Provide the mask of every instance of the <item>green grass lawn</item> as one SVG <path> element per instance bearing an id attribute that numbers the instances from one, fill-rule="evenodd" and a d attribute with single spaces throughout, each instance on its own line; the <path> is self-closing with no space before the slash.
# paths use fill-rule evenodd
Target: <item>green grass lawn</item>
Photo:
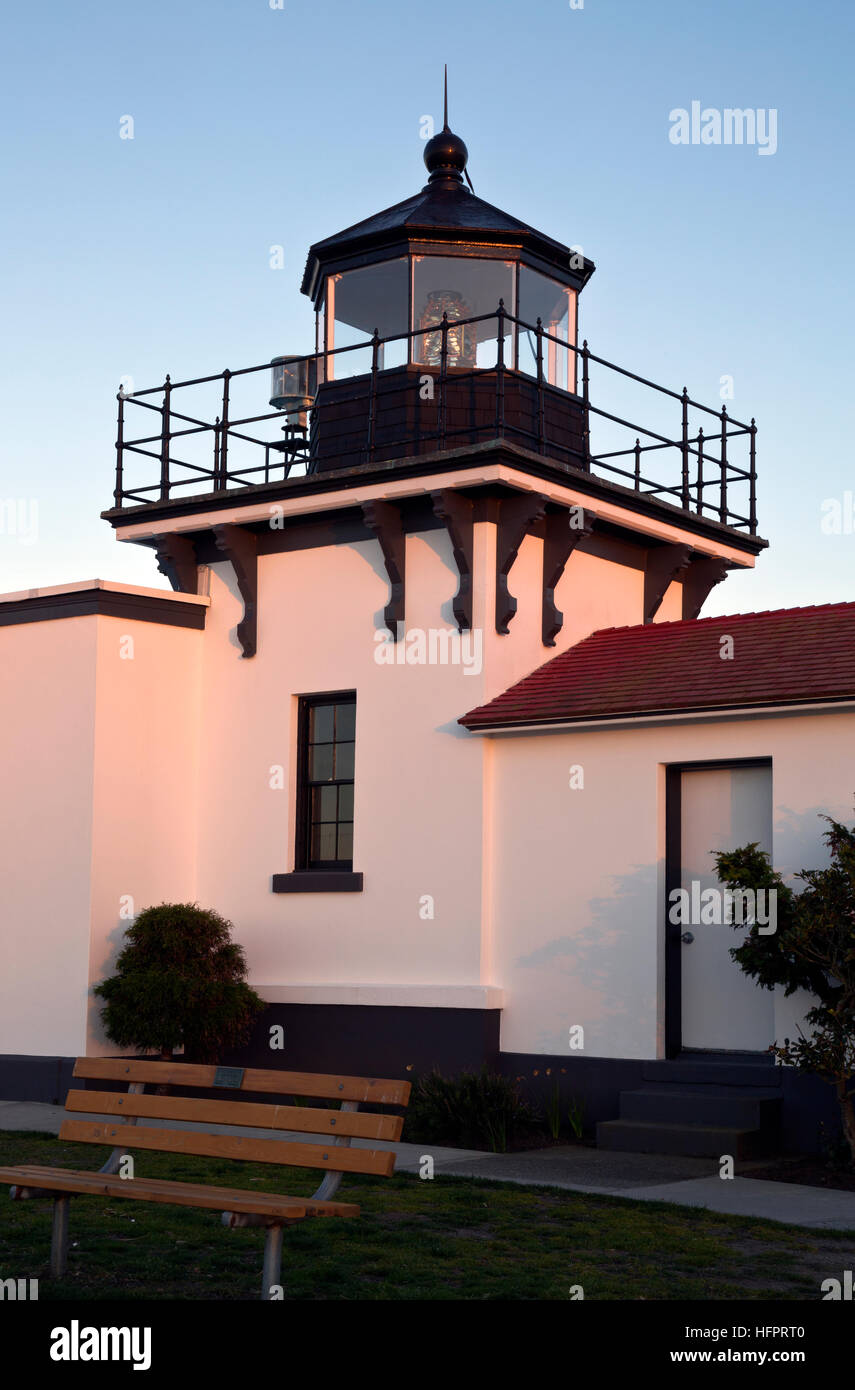
<path id="1" fill-rule="evenodd" d="M 404 1174 L 390 1179 L 345 1177 L 338 1197 L 362 1205 L 358 1219 L 310 1219 L 286 1230 L 282 1280 L 286 1299 L 478 1300 L 567 1300 L 572 1285 L 582 1285 L 586 1299 L 820 1299 L 820 1282 L 854 1266 L 855 1235 L 813 1231 L 660 1204 L 639 1203 L 570 1192 L 440 1176 L 429 1182 Z M 222 1227 L 220 1213 L 106 1198 L 80 1197 L 71 1199 L 69 1269 L 62 1281 L 51 1281 L 48 1272 L 52 1205 L 49 1201 L 11 1202 L 6 1187 L 0 1191 L 0 1278 L 40 1278 L 39 1299 L 257 1299 L 260 1285 L 264 1231 Z M 301 1195 L 313 1191 L 320 1175 L 275 1167 L 146 1152 L 136 1154 L 137 1174 Z M 110 1150 L 65 1142 L 46 1135 L 0 1133 L 0 1162 L 98 1169 Z"/>

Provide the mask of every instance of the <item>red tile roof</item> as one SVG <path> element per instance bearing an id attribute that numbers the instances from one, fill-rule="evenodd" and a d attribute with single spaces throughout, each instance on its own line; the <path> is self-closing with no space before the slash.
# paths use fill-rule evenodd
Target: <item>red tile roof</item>
<path id="1" fill-rule="evenodd" d="M 496 727 L 742 707 L 855 699 L 855 602 L 598 630 L 550 661 L 488 703 L 465 714 L 458 722 L 473 731 Z M 733 638 L 733 659 L 722 659 L 722 637 Z"/>

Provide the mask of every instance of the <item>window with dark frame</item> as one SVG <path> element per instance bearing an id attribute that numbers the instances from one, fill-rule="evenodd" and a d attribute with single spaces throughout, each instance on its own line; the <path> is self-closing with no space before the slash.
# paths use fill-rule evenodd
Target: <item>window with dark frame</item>
<path id="1" fill-rule="evenodd" d="M 296 869 L 353 872 L 353 828 L 356 696 L 352 692 L 304 697 L 300 700 L 298 728 L 298 785 Z"/>

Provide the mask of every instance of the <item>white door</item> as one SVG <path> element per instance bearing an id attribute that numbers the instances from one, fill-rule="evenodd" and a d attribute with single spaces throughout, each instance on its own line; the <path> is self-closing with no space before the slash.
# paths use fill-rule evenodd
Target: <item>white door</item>
<path id="1" fill-rule="evenodd" d="M 774 1040 L 774 997 L 771 991 L 759 988 L 730 957 L 729 948 L 739 945 L 748 933 L 730 925 L 694 922 L 680 929 L 693 940 L 681 944 L 682 982 L 682 1044 L 684 1048 L 736 1051 L 765 1051 Z M 735 849 L 755 840 L 767 853 L 772 851 L 772 768 L 763 766 L 686 770 L 681 775 L 681 886 L 697 899 L 707 888 L 720 888 L 711 851 Z"/>

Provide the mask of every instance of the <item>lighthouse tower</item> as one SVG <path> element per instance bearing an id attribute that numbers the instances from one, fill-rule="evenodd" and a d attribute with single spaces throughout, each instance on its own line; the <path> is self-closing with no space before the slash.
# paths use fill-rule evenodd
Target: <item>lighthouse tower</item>
<path id="1" fill-rule="evenodd" d="M 31 867 L 38 877 L 51 862 L 62 884 L 64 936 L 57 944 L 54 1010 L 48 987 L 38 1016 L 57 1025 L 47 1050 L 59 1057 L 107 1049 L 89 987 L 110 971 L 129 911 L 167 899 L 210 904 L 232 921 L 269 1012 L 246 1058 L 256 1064 L 393 1072 L 392 1067 L 477 1064 L 498 1052 L 506 983 L 496 975 L 494 860 L 503 811 L 493 792 L 494 743 L 461 727 L 460 718 L 598 629 L 697 617 L 709 592 L 730 570 L 750 567 L 765 543 L 755 534 L 753 422 L 746 424 L 614 364 L 579 337 L 580 298 L 595 268 L 582 253 L 475 195 L 468 181 L 466 144 L 446 126 L 424 146 L 427 181 L 414 195 L 311 246 L 302 283 L 315 320 L 301 352 L 273 343 L 261 362 L 119 395 L 115 496 L 104 516 L 122 542 L 149 547 L 172 592 L 95 583 L 15 597 L 2 605 L 24 661 L 52 666 L 39 629 L 80 634 L 63 667 L 66 710 L 76 701 L 93 775 L 64 763 L 68 804 L 86 804 L 70 842 L 59 817 L 54 848 Z M 628 380 L 650 396 L 651 415 L 630 419 L 615 407 L 612 387 Z M 45 1050 L 22 1016 L 13 1051 Z M 270 1057 L 270 1023 L 284 1024 L 287 1055 Z"/>

